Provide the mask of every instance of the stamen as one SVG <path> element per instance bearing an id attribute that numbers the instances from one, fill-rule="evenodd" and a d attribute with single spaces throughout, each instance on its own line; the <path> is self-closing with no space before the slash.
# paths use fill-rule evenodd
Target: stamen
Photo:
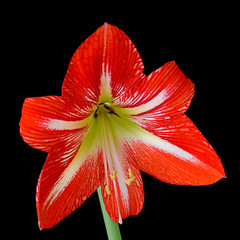
<path id="1" fill-rule="evenodd" d="M 108 112 L 111 114 L 113 114 L 120 118 L 120 117 L 116 112 L 112 111 Z"/>
<path id="2" fill-rule="evenodd" d="M 113 111 L 111 107 L 108 105 L 106 104 L 108 103 L 104 103 L 104 108 L 105 108 L 110 111 Z"/>
<path id="3" fill-rule="evenodd" d="M 113 114 L 120 118 L 120 116 L 115 112 L 113 108 L 112 109 L 109 105 L 108 106 L 106 102 L 104 105 L 104 108 L 108 110 L 109 112 L 107 113 Z"/>
<path id="4" fill-rule="evenodd" d="M 131 183 L 137 178 L 134 176 L 128 179 L 124 179 L 124 182 L 128 185 L 129 185 L 130 187 Z"/>
<path id="5" fill-rule="evenodd" d="M 131 168 L 128 169 L 130 178 L 133 177 L 133 173 Z"/>
<path id="6" fill-rule="evenodd" d="M 133 172 L 131 168 L 128 169 L 129 173 L 129 177 L 131 178 L 127 179 L 124 179 L 124 182 L 128 185 L 130 186 L 131 184 L 136 178 L 137 177 L 133 176 Z"/>
<path id="7" fill-rule="evenodd" d="M 113 171 L 112 175 L 111 173 L 110 176 L 113 181 L 116 177 L 117 171 L 115 171 L 117 170 Z"/>
<path id="8" fill-rule="evenodd" d="M 94 118 L 97 118 L 98 114 L 97 111 L 98 113 L 99 105 L 94 113 Z"/>
<path id="9" fill-rule="evenodd" d="M 108 195 L 109 194 L 111 193 L 109 188 L 107 184 L 105 188 Z"/>

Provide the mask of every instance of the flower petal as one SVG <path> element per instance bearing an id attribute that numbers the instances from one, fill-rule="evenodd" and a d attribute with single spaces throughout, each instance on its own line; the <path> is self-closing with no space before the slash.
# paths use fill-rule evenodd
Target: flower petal
<path id="1" fill-rule="evenodd" d="M 104 58 L 103 62 L 106 76 L 110 78 L 110 85 L 112 92 L 112 96 L 114 100 L 116 98 L 125 93 L 123 92 L 132 86 L 141 79 L 146 77 L 143 73 L 144 68 L 142 60 L 136 48 L 132 42 L 126 34 L 122 31 L 116 27 L 108 24 L 104 24 L 105 32 L 105 47 Z"/>
<path id="2" fill-rule="evenodd" d="M 103 175 L 103 165 L 102 156 L 98 149 L 91 146 L 89 140 L 84 140 L 79 148 L 80 143 L 77 141 L 73 142 L 71 146 L 67 146 L 61 149 L 53 150 L 49 153 L 38 181 L 36 201 L 37 201 L 37 209 L 39 222 L 39 226 L 41 229 L 46 228 L 51 228 L 77 208 L 100 186 Z"/>
<path id="3" fill-rule="evenodd" d="M 20 122 L 20 132 L 24 140 L 31 146 L 38 149 L 45 151 L 49 151 L 54 146 L 60 145 L 67 142 L 71 142 L 75 137 L 79 136 L 84 133 L 86 124 L 84 119 L 89 115 L 84 110 L 80 110 L 79 106 L 73 102 L 58 96 L 48 96 L 46 97 L 41 97 L 29 98 L 25 99 L 22 110 L 22 116 Z"/>
<path id="4" fill-rule="evenodd" d="M 163 126 L 160 124 L 158 128 L 152 128 L 152 132 L 146 130 L 131 121 L 130 119 L 122 117 L 111 116 L 114 120 L 114 129 L 121 133 L 120 138 L 123 143 L 122 152 L 124 152 L 126 156 L 132 157 L 132 162 L 136 162 L 136 167 L 145 172 L 165 182 L 174 184 L 193 185 L 205 185 L 213 183 L 219 180 L 225 176 L 224 170 L 221 161 L 211 146 L 193 123 L 184 115 L 167 126 Z M 149 130 L 151 125 L 149 120 Z"/>
<path id="5" fill-rule="evenodd" d="M 94 121 L 90 129 L 94 129 L 95 137 L 102 152 L 102 156 L 104 164 L 104 174 L 105 176 L 101 184 L 101 188 L 104 202 L 107 211 L 110 217 L 115 221 L 121 223 L 123 218 L 125 218 L 131 215 L 136 215 L 141 211 L 144 200 L 144 195 L 142 181 L 140 173 L 134 161 L 126 155 L 122 146 L 122 133 L 121 128 L 127 126 L 128 121 L 118 115 L 112 114 L 107 111 L 100 105 L 97 117 Z"/>
<path id="6" fill-rule="evenodd" d="M 152 131 L 155 135 L 143 131 L 138 133 L 138 137 L 133 138 L 129 140 L 125 147 L 127 148 L 129 154 L 135 158 L 138 163 L 139 169 L 151 175 L 152 175 L 162 181 L 174 184 L 193 185 L 205 185 L 214 183 L 224 177 L 225 177 L 225 173 L 221 161 L 213 149 L 191 120 L 184 115 L 173 123 L 166 126 L 162 126 Z"/>
<path id="7" fill-rule="evenodd" d="M 110 98 L 111 96 L 116 97 L 126 88 L 135 83 L 142 74 L 143 70 L 143 64 L 139 54 L 131 41 L 124 32 L 120 30 L 116 27 L 106 23 L 84 41 L 76 51 L 71 60 L 63 83 L 62 92 L 63 96 L 72 96 L 77 95 L 81 100 L 90 101 L 97 103 L 100 95 L 104 95 Z"/>
<path id="8" fill-rule="evenodd" d="M 157 120 L 157 124 L 162 123 L 163 126 L 168 122 L 178 118 L 187 110 L 194 94 L 194 85 L 191 80 L 186 77 L 178 67 L 174 61 L 167 63 L 163 66 L 152 73 L 148 76 L 145 81 L 141 82 L 132 89 L 125 95 L 125 99 L 122 99 L 122 101 L 128 104 L 123 107 L 127 107 L 125 110 L 126 114 L 132 115 L 135 122 L 140 125 L 144 127 L 145 121 L 152 120 L 153 125 Z"/>
<path id="9" fill-rule="evenodd" d="M 144 201 L 144 196 L 143 185 L 141 175 L 138 169 L 132 165 L 135 163 L 132 161 L 128 161 L 125 157 L 125 160 L 122 165 L 123 169 L 122 170 L 122 174 L 120 171 L 116 173 L 116 178 L 112 179 L 110 176 L 111 173 L 108 168 L 107 175 L 108 179 L 104 178 L 104 180 L 101 186 L 103 198 L 106 210 L 113 221 L 120 223 L 122 223 L 122 219 L 124 219 L 132 215 L 137 215 L 142 209 Z M 129 174 L 129 168 L 132 174 L 132 181 L 131 177 Z"/>

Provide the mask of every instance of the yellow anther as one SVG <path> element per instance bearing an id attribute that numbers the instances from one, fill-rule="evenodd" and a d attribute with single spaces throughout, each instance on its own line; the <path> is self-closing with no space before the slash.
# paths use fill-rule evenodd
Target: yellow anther
<path id="1" fill-rule="evenodd" d="M 108 195 L 109 194 L 111 193 L 109 188 L 107 184 L 105 188 Z"/>
<path id="2" fill-rule="evenodd" d="M 130 186 L 131 184 L 136 178 L 137 177 L 133 176 L 132 177 L 128 179 L 124 179 L 124 182 L 128 185 Z"/>
<path id="3" fill-rule="evenodd" d="M 112 175 L 111 173 L 110 176 L 113 181 L 116 177 L 117 171 L 113 171 Z"/>
<path id="4" fill-rule="evenodd" d="M 130 178 L 133 177 L 133 173 L 131 168 L 128 169 Z"/>
<path id="5" fill-rule="evenodd" d="M 137 177 L 133 176 L 133 172 L 131 168 L 128 169 L 129 175 L 130 178 L 128 179 L 124 179 L 124 182 L 128 185 L 130 186 L 131 184 L 136 178 Z"/>

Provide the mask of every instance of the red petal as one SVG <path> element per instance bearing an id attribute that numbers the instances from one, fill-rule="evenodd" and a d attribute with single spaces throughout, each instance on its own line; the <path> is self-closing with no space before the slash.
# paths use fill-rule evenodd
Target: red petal
<path id="1" fill-rule="evenodd" d="M 211 184 L 219 180 L 225 176 L 224 170 L 221 161 L 211 146 L 193 123 L 184 115 L 170 125 L 164 127 L 160 125 L 157 129 L 152 129 L 152 131 L 155 135 L 150 136 L 150 134 L 143 135 L 138 137 L 138 140 L 129 141 L 126 145 L 129 154 L 135 158 L 138 163 L 139 169 L 152 175 L 162 181 L 174 184 L 193 185 L 204 185 Z"/>
<path id="2" fill-rule="evenodd" d="M 100 87 L 107 83 L 103 80 L 110 79 L 111 93 L 114 97 L 118 96 L 122 90 L 132 84 L 142 75 L 143 69 L 143 63 L 134 45 L 124 32 L 120 30 L 116 27 L 106 23 L 84 41 L 76 51 L 71 60 L 64 81 L 62 90 L 63 96 L 73 96 L 77 95 L 80 99 L 89 101 L 97 102 L 100 94 Z"/>
<path id="3" fill-rule="evenodd" d="M 129 105 L 124 107 L 130 107 L 128 110 L 129 114 L 134 116 L 134 121 L 143 127 L 147 121 L 152 120 L 151 124 L 160 124 L 164 125 L 168 122 L 178 118 L 187 110 L 194 94 L 194 85 L 191 80 L 186 77 L 178 67 L 175 62 L 169 62 L 149 75 L 144 82 L 141 82 L 128 92 L 129 95 L 126 95 L 127 99 L 122 99 Z"/>
<path id="4" fill-rule="evenodd" d="M 118 172 L 116 177 L 113 181 L 110 176 L 109 168 L 107 173 L 108 179 L 107 181 L 105 177 L 101 186 L 103 198 L 106 210 L 113 221 L 117 222 L 122 223 L 122 219 L 124 219 L 131 215 L 137 215 L 142 209 L 144 201 L 144 194 L 142 180 L 139 170 L 135 168 L 131 159 L 125 159 L 123 166 L 124 177 Z M 135 180 L 130 183 L 130 186 L 124 182 L 124 178 L 129 179 L 130 178 L 129 173 L 129 167 L 132 171 L 132 173 L 135 178 Z M 106 186 L 110 187 L 109 188 L 110 194 L 108 194 L 106 190 Z"/>
<path id="5" fill-rule="evenodd" d="M 104 56 L 104 60 L 103 60 L 105 68 L 105 73 L 108 73 L 111 79 L 111 84 L 112 94 L 113 98 L 116 98 L 122 94 L 123 94 L 124 90 L 129 88 L 131 86 L 135 85 L 136 81 L 139 81 L 139 78 L 146 77 L 143 74 L 144 67 L 140 56 L 136 48 L 132 42 L 127 35 L 116 27 L 105 23 L 105 40 L 106 46 Z"/>
<path id="6" fill-rule="evenodd" d="M 97 152 L 87 153 L 83 151 L 78 151 L 79 147 L 79 143 L 75 141 L 72 146 L 68 146 L 62 149 L 54 150 L 49 153 L 40 176 L 37 187 L 37 194 L 36 198 L 37 202 L 37 209 L 39 222 L 39 226 L 41 229 L 53 227 L 55 225 L 81 205 L 100 185 L 103 174 L 103 161 L 101 156 Z"/>
<path id="7" fill-rule="evenodd" d="M 61 97 L 57 96 L 48 96 L 46 97 L 27 98 L 23 104 L 21 121 L 20 122 L 20 132 L 23 138 L 29 145 L 33 147 L 44 151 L 48 151 L 54 146 L 63 144 L 67 142 L 71 142 L 73 139 L 78 138 L 81 143 L 82 136 L 85 128 L 82 125 L 82 120 L 88 115 L 82 112 L 77 105 Z"/>

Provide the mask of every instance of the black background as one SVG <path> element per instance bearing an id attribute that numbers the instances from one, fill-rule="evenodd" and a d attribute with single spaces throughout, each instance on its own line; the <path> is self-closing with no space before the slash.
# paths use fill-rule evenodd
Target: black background
<path id="1" fill-rule="evenodd" d="M 61 86 L 71 57 L 79 45 L 91 34 L 106 21 L 112 25 L 116 25 L 129 36 L 139 51 L 145 66 L 145 74 L 148 74 L 168 61 L 175 60 L 180 68 L 195 84 L 196 92 L 191 105 L 186 114 L 191 118 L 214 148 L 222 160 L 227 176 L 216 184 L 202 187 L 195 187 L 177 186 L 163 183 L 146 174 L 142 173 L 145 193 L 145 202 L 142 212 L 137 216 L 133 216 L 125 219 L 120 227 L 123 239 L 171 239 L 176 237 L 193 239 L 197 237 L 216 237 L 235 232 L 237 188 L 233 188 L 236 177 L 236 163 L 239 157 L 234 154 L 234 133 L 239 129 L 235 129 L 236 109 L 233 91 L 237 86 L 237 78 L 233 75 L 232 70 L 236 64 L 234 57 L 237 53 L 235 47 L 236 35 L 234 11 L 235 6 L 200 4 L 185 5 L 172 3 L 168 6 L 149 3 L 140 5 L 108 4 L 72 5 L 64 3 L 60 5 L 23 5 L 15 6 L 10 18 L 13 22 L 9 35 L 11 40 L 9 50 L 11 69 L 9 76 L 14 79 L 14 83 L 16 102 L 16 142 L 15 150 L 17 154 L 13 165 L 16 172 L 10 176 L 13 180 L 8 189 L 12 195 L 6 224 L 11 227 L 7 234 L 17 234 L 27 237 L 38 237 L 42 239 L 57 237 L 67 237 L 67 239 L 107 239 L 97 195 L 96 192 L 78 209 L 52 229 L 39 231 L 35 205 L 35 195 L 37 180 L 46 157 L 46 153 L 41 152 L 28 146 L 20 137 L 18 124 L 20 119 L 22 103 L 26 97 L 53 95 L 61 95 Z"/>

